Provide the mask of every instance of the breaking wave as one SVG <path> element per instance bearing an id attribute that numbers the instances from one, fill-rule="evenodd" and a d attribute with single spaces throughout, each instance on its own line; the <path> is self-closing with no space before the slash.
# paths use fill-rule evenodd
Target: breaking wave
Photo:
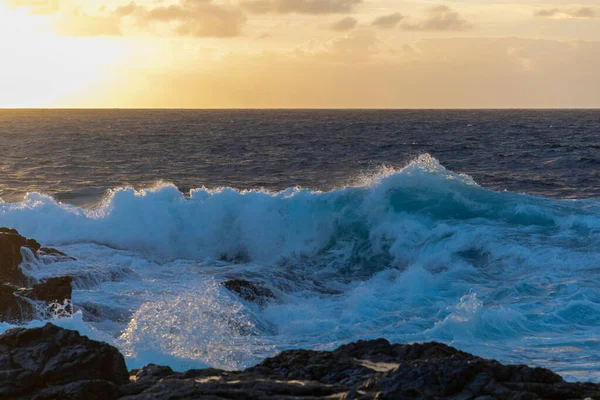
<path id="1" fill-rule="evenodd" d="M 533 362 L 564 372 L 567 378 L 599 379 L 600 361 L 597 350 L 600 331 L 600 200 L 560 200 L 509 192 L 493 192 L 478 185 L 468 176 L 449 171 L 430 155 L 422 155 L 401 169 L 382 169 L 379 173 L 358 178 L 355 185 L 327 192 L 296 188 L 279 191 L 198 188 L 184 195 L 173 185 L 163 183 L 149 189 L 114 188 L 101 203 L 86 209 L 63 204 L 46 195 L 31 192 L 20 203 L 0 203 L 0 226 L 9 226 L 47 245 L 56 246 L 78 259 L 58 264 L 42 274 L 66 272 L 81 277 L 74 293 L 74 300 L 128 316 L 125 322 L 84 322 L 78 313 L 76 325 L 107 334 L 127 354 L 130 367 L 149 362 L 169 363 L 176 368 L 211 366 L 238 369 L 278 350 L 297 347 L 328 348 L 351 340 L 382 337 L 395 341 L 441 340 L 471 352 L 509 362 Z M 219 284 L 222 280 L 239 277 L 260 282 L 270 288 L 280 300 L 261 308 L 236 297 Z"/>

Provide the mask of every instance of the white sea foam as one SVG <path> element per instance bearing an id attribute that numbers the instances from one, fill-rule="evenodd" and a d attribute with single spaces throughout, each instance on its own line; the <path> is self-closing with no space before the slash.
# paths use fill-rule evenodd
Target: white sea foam
<path id="1" fill-rule="evenodd" d="M 141 191 L 125 188 L 113 190 L 103 203 L 90 210 L 69 206 L 41 194 L 31 193 L 20 203 L 0 203 L 0 226 L 10 226 L 46 245 L 56 246 L 77 259 L 45 265 L 25 262 L 23 270 L 37 278 L 63 274 L 85 277 L 75 286 L 74 304 L 92 303 L 109 310 L 104 321 L 87 318 L 84 312 L 58 322 L 117 345 L 126 355 L 131 368 L 150 362 L 169 364 L 178 369 L 209 366 L 232 369 L 247 366 L 279 350 L 290 348 L 328 348 L 357 339 L 384 337 L 395 342 L 440 340 L 480 355 L 506 361 L 539 364 L 563 371 L 569 379 L 600 379 L 600 359 L 596 350 L 600 328 L 600 275 L 600 203 L 596 200 L 562 201 L 507 192 L 499 193 L 480 188 L 471 178 L 447 170 L 427 154 L 399 170 L 388 169 L 357 180 L 360 184 L 328 192 L 291 188 L 283 192 L 195 189 L 186 197 L 169 183 Z M 275 292 L 279 300 L 264 307 L 243 301 L 218 283 L 235 277 L 261 282 Z M 577 357 L 586 353 L 585 363 Z"/>

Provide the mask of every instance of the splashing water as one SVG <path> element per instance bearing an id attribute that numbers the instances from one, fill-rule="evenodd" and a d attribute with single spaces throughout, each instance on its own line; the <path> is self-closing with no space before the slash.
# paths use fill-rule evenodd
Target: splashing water
<path id="1" fill-rule="evenodd" d="M 248 366 L 280 350 L 297 347 L 324 349 L 354 340 L 382 337 L 395 342 L 439 340 L 482 356 L 549 367 L 571 379 L 600 380 L 600 296 L 597 288 L 600 284 L 600 202 L 596 200 L 558 200 L 508 192 L 494 192 L 478 186 L 470 177 L 447 170 L 434 158 L 424 154 L 401 169 L 384 169 L 373 175 L 357 178 L 355 185 L 326 192 L 292 188 L 280 192 L 198 188 L 183 196 L 173 185 L 163 184 L 146 190 L 116 189 L 99 205 L 87 209 L 62 204 L 45 195 L 30 192 L 21 203 L 0 203 L 0 225 L 13 227 L 47 245 L 56 246 L 77 259 L 36 266 L 26 263 L 24 271 L 34 277 L 83 273 L 97 277 L 75 287 L 73 304 L 90 304 L 105 311 L 105 320 L 86 321 L 81 313 L 59 323 L 71 324 L 84 332 L 110 341 L 124 352 L 131 367 L 153 362 L 172 365 L 176 369 L 210 366 L 231 369 Z M 279 300 L 264 307 L 241 300 L 219 283 L 232 278 L 247 279 L 269 287 Z"/>

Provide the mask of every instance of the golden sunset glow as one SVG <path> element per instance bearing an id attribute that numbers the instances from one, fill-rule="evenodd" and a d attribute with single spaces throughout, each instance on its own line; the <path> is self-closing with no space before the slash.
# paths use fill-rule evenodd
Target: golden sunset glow
<path id="1" fill-rule="evenodd" d="M 512 107 L 600 107 L 600 6 L 594 1 L 567 4 L 553 0 L 538 2 L 461 1 L 445 2 L 370 0 L 214 0 L 116 1 L 86 0 L 0 0 L 0 107 L 138 107 L 191 108 L 234 107 L 301 108 Z"/>
<path id="2" fill-rule="evenodd" d="M 0 107 L 48 107 L 94 95 L 88 92 L 92 90 L 110 75 L 113 68 L 125 59 L 125 53 L 123 44 L 116 43 L 114 39 L 94 38 L 62 37 L 47 29 L 52 22 L 52 17 L 42 17 L 32 18 L 23 10 L 11 10 L 4 7 L 0 9 L 0 35 L 7 39 L 0 41 L 0 51 L 6 56 L 2 62 L 0 80 Z"/>

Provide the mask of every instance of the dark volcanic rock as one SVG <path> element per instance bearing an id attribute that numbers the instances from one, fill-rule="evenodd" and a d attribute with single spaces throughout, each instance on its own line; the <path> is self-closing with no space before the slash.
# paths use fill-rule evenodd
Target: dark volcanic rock
<path id="1" fill-rule="evenodd" d="M 127 400 L 160 399 L 190 399 L 201 398 L 224 399 L 317 399 L 328 398 L 351 399 L 555 399 L 569 399 L 600 398 L 600 385 L 589 383 L 568 383 L 550 370 L 519 365 L 505 366 L 493 360 L 486 360 L 438 343 L 406 345 L 392 345 L 384 339 L 370 341 L 361 341 L 343 346 L 331 352 L 299 350 L 284 352 L 242 372 L 228 372 L 216 370 L 202 370 L 179 373 L 172 372 L 169 368 L 152 365 L 136 372 L 135 382 L 122 388 Z"/>
<path id="2" fill-rule="evenodd" d="M 27 277 L 19 267 L 23 260 L 22 248 L 29 248 L 33 253 L 34 257 L 45 256 L 51 256 L 55 261 L 69 257 L 58 250 L 47 248 L 42 248 L 38 242 L 33 239 L 28 239 L 19 234 L 16 230 L 9 228 L 0 228 L 0 321 L 12 323 L 22 323 L 30 320 L 37 316 L 37 308 L 34 303 L 26 299 L 45 302 L 48 306 L 45 310 L 41 307 L 42 314 L 55 316 L 70 315 L 72 311 L 70 304 L 72 290 L 71 286 L 72 278 L 68 277 L 49 278 L 28 288 L 33 279 Z"/>
<path id="3" fill-rule="evenodd" d="M 105 343 L 94 341 L 82 336 L 77 332 L 63 329 L 49 323 L 42 328 L 26 329 L 19 328 L 10 330 L 0 336 L 0 398 L 63 398 L 117 398 L 116 386 L 129 382 L 129 376 L 123 357 L 117 349 Z M 107 397 L 84 397 L 84 393 L 104 393 Z"/>
<path id="4" fill-rule="evenodd" d="M 72 278 L 68 276 L 64 277 L 49 278 L 44 280 L 40 283 L 34 285 L 29 293 L 29 297 L 35 300 L 39 300 L 49 302 L 57 302 L 62 303 L 66 300 L 70 300 L 72 295 Z"/>
<path id="5" fill-rule="evenodd" d="M 71 298 L 72 292 L 70 277 L 60 277 L 58 278 L 49 278 L 35 285 L 30 289 L 20 288 L 10 284 L 0 283 L 0 321 L 8 322 L 14 324 L 18 324 L 26 322 L 36 318 L 61 317 L 66 317 L 72 314 Z"/>
<path id="6" fill-rule="evenodd" d="M 238 251 L 231 253 L 224 253 L 219 256 L 219 260 L 230 263 L 239 264 L 248 263 L 252 260 L 246 249 L 239 249 Z"/>
<path id="7" fill-rule="evenodd" d="M 0 321 L 16 324 L 31 320 L 35 315 L 35 308 L 31 301 L 28 300 L 19 294 L 20 289 L 13 285 L 0 283 Z"/>
<path id="8" fill-rule="evenodd" d="M 244 371 L 231 372 L 213 369 L 174 372 L 171 368 L 152 364 L 128 374 L 122 357 L 114 347 L 82 337 L 77 333 L 48 324 L 44 328 L 11 330 L 0 336 L 0 398 L 33 399 L 125 399 L 129 400 L 172 399 L 252 399 L 256 400 L 295 399 L 465 399 L 482 400 L 500 399 L 521 400 L 546 399 L 600 399 L 600 385 L 591 383 L 568 383 L 550 370 L 519 365 L 502 365 L 496 361 L 483 359 L 439 343 L 404 345 L 393 345 L 385 340 L 361 341 L 342 346 L 332 352 L 299 350 L 286 351 Z"/>
<path id="9" fill-rule="evenodd" d="M 131 318 L 133 311 L 125 308 L 117 308 L 91 302 L 78 302 L 77 306 L 82 313 L 84 321 L 95 322 L 99 322 L 108 320 L 123 323 L 127 323 Z"/>
<path id="10" fill-rule="evenodd" d="M 59 257 L 66 258 L 73 260 L 75 260 L 74 258 L 69 256 L 63 252 L 62 252 L 54 248 L 42 247 L 38 250 L 38 254 L 42 255 Z"/>
<path id="11" fill-rule="evenodd" d="M 276 299 L 275 295 L 270 289 L 266 288 L 259 283 L 251 282 L 240 279 L 233 280 L 229 280 L 222 283 L 225 288 L 234 293 L 244 300 L 262 305 L 266 304 L 269 301 Z"/>
<path id="12" fill-rule="evenodd" d="M 46 308 L 45 312 L 46 316 L 63 317 L 70 316 L 72 312 L 71 297 L 72 299 L 72 278 L 67 276 L 63 277 L 49 278 L 37 284 L 33 285 L 32 289 L 26 291 L 26 296 L 33 300 L 44 301 L 48 307 Z"/>
<path id="13" fill-rule="evenodd" d="M 34 239 L 29 239 L 19 234 L 15 229 L 2 227 L 0 230 L 0 283 L 8 283 L 22 287 L 27 285 L 29 281 L 19 266 L 23 261 L 23 257 L 21 251 L 22 246 L 28 248 L 33 252 L 36 257 L 40 255 L 51 255 L 55 257 L 70 258 L 65 254 L 55 249 L 47 248 L 42 248 L 40 244 Z"/>
<path id="14" fill-rule="evenodd" d="M 27 284 L 27 279 L 19 267 L 19 266 L 23 260 L 21 253 L 21 247 L 27 246 L 28 239 L 18 234 L 17 230 L 6 228 L 0 228 L 0 282 L 4 283 L 8 283 L 19 286 L 23 286 Z"/>
<path id="15" fill-rule="evenodd" d="M 117 399 L 121 396 L 117 385 L 105 380 L 91 380 L 89 381 L 78 381 L 64 385 L 54 386 L 38 390 L 30 396 L 26 396 L 27 400 L 55 400 L 59 399 L 86 400 L 106 400 Z M 25 400 L 24 397 L 18 400 Z"/>
<path id="16" fill-rule="evenodd" d="M 486 360 L 438 343 L 406 345 L 392 345 L 385 340 L 361 341 L 343 346 L 331 352 L 298 350 L 284 352 L 244 371 L 230 372 L 212 369 L 175 372 L 170 368 L 153 365 L 132 372 L 133 378 L 130 383 L 122 356 L 111 346 L 90 340 L 76 333 L 48 324 L 44 328 L 11 330 L 0 337 L 0 395 L 5 397 L 43 399 L 61 398 L 84 399 L 254 399 L 318 399 L 327 398 L 350 399 L 569 399 L 598 398 L 600 386 L 595 384 L 567 383 L 561 377 L 546 369 L 517 365 L 506 366 L 492 360 Z"/>

